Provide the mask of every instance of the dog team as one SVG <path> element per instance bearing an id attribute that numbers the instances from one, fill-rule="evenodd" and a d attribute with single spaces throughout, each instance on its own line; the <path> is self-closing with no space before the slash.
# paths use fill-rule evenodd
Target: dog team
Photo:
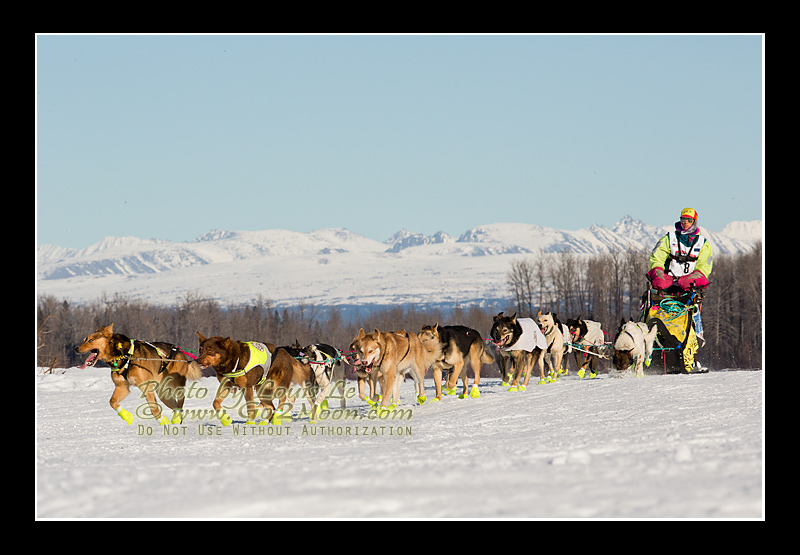
<path id="1" fill-rule="evenodd" d="M 567 355 L 574 353 L 579 378 L 597 376 L 597 359 L 605 356 L 601 350 L 608 347 L 613 348 L 613 369 L 622 373 L 633 367 L 637 376 L 643 376 L 643 364 L 649 364 L 656 332 L 641 323 L 623 321 L 612 344 L 606 344 L 600 324 L 580 317 L 561 323 L 555 313 L 539 313 L 536 320 L 500 313 L 493 318 L 489 340 L 484 340 L 478 331 L 465 326 L 424 325 L 418 333 L 402 330 L 365 332 L 362 327 L 354 338 L 346 355 L 332 346 L 323 344 L 280 346 L 266 342 L 242 341 L 220 336 L 205 337 L 198 331 L 199 350 L 196 359 L 178 347 L 169 343 L 135 340 L 113 331 L 113 324 L 99 328 L 74 349 L 78 353 L 90 353 L 80 369 L 103 361 L 110 366 L 114 390 L 109 402 L 112 409 L 130 425 L 135 417 L 120 405 L 133 385 L 141 390 L 149 415 L 162 425 L 181 423 L 186 382 L 201 379 L 203 368 L 213 368 L 220 383 L 213 401 L 213 414 L 225 427 L 233 421 L 221 404 L 235 387 L 244 393 L 248 424 L 280 424 L 283 418 L 290 418 L 294 400 L 291 395 L 301 388 L 311 406 L 311 421 L 327 406 L 327 398 L 338 387 L 340 403 L 344 409 L 345 362 L 352 365 L 357 378 L 359 397 L 370 405 L 379 416 L 394 409 L 400 403 L 399 388 L 404 379 L 409 377 L 414 381 L 418 404 L 439 402 L 444 394 L 455 395 L 458 378 L 462 380 L 461 398 L 480 398 L 480 374 L 482 365 L 497 362 L 509 391 L 525 391 L 534 370 L 538 368 L 539 384 L 547 383 L 566 373 Z M 436 395 L 428 402 L 423 378 L 428 369 L 432 370 Z M 172 419 L 167 419 L 156 399 L 172 409 Z M 470 389 L 466 363 L 473 369 L 474 381 Z M 486 343 L 492 344 L 497 354 L 491 355 Z"/>

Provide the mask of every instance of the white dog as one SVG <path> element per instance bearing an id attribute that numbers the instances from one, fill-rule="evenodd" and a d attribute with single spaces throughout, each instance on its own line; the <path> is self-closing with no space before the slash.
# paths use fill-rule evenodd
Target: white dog
<path id="1" fill-rule="evenodd" d="M 313 371 L 316 384 L 319 388 L 316 399 L 316 406 L 327 409 L 327 398 L 336 386 L 339 390 L 340 408 L 345 409 L 345 386 L 343 358 L 340 351 L 332 346 L 325 344 L 313 344 L 302 349 L 304 360 L 310 364 Z"/>
<path id="2" fill-rule="evenodd" d="M 649 365 L 653 350 L 653 345 L 657 332 L 657 327 L 653 326 L 649 331 L 644 323 L 631 321 L 627 322 L 622 321 L 613 345 L 613 367 L 621 373 L 634 366 L 637 378 L 643 376 L 643 368 L 645 364 Z"/>

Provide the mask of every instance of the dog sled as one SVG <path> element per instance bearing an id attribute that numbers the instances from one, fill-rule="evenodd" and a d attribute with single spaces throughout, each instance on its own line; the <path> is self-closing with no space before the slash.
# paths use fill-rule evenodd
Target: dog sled
<path id="1" fill-rule="evenodd" d="M 707 371 L 696 362 L 696 354 L 703 339 L 702 322 L 700 317 L 703 293 L 702 289 L 683 290 L 675 286 L 662 290 L 650 287 L 642 296 L 641 319 L 650 330 L 654 324 L 658 329 L 653 351 L 651 366 L 659 369 L 668 374 L 694 373 Z"/>

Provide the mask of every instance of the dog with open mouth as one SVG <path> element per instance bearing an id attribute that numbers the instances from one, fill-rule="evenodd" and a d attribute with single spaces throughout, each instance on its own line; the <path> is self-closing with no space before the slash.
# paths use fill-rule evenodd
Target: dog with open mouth
<path id="1" fill-rule="evenodd" d="M 414 380 L 417 394 L 417 401 L 421 404 L 425 402 L 424 377 L 426 366 L 424 353 L 417 334 L 405 330 L 384 332 L 377 330 L 367 335 L 362 327 L 351 344 L 351 348 L 356 354 L 356 364 L 364 374 L 370 386 L 371 397 L 366 399 L 369 404 L 375 406 L 378 402 L 377 392 L 379 382 L 381 386 L 380 410 L 388 410 L 391 401 L 395 406 L 399 401 L 399 387 L 404 377 L 409 376 Z M 359 380 L 359 395 L 363 390 Z"/>
<path id="2" fill-rule="evenodd" d="M 377 398 L 383 394 L 383 390 L 372 390 L 372 382 L 371 378 L 372 366 L 363 364 L 360 356 L 361 350 L 361 342 L 362 338 L 356 336 L 349 346 L 349 352 L 347 357 L 347 361 L 352 367 L 357 379 L 358 394 L 360 399 L 370 404 L 373 398 Z M 366 392 L 369 387 L 369 393 Z"/>
<path id="3" fill-rule="evenodd" d="M 181 414 L 185 397 L 184 390 L 187 380 L 199 380 L 202 376 L 201 368 L 196 361 L 190 359 L 184 351 L 172 344 L 164 342 L 150 342 L 132 339 L 123 334 L 114 333 L 112 324 L 102 327 L 86 337 L 75 349 L 78 354 L 90 353 L 80 368 L 92 367 L 101 361 L 111 366 L 111 378 L 114 384 L 114 390 L 109 401 L 111 408 L 130 425 L 135 417 L 120 405 L 130 392 L 130 386 L 135 386 L 141 390 L 147 402 L 148 414 L 154 418 L 162 425 L 181 422 Z M 157 398 L 173 411 L 171 422 L 165 417 L 156 399 Z"/>
<path id="4" fill-rule="evenodd" d="M 544 353 L 547 347 L 546 340 L 536 322 L 530 318 L 517 318 L 516 313 L 511 316 L 506 316 L 501 311 L 493 320 L 490 337 L 502 354 L 509 357 L 512 370 L 511 375 L 512 379 L 509 391 L 525 391 L 535 365 L 539 367 L 540 379 L 539 384 L 547 383 L 544 373 Z"/>

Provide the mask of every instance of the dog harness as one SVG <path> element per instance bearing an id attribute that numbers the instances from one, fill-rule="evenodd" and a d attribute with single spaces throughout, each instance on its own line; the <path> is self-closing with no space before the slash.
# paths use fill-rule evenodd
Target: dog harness
<path id="1" fill-rule="evenodd" d="M 131 344 L 127 353 L 124 353 L 109 363 L 113 372 L 119 372 L 124 374 L 127 371 L 135 350 L 136 340 L 130 339 Z M 146 341 L 138 341 L 147 345 L 148 345 L 156 351 L 161 360 L 161 364 L 158 374 L 162 373 L 165 369 L 170 359 L 180 350 L 176 347 L 173 347 L 170 355 L 168 355 L 156 346 Z M 118 348 L 122 349 L 122 344 L 118 342 Z"/>
<path id="2" fill-rule="evenodd" d="M 243 375 L 256 366 L 261 366 L 268 370 L 271 362 L 271 355 L 268 349 L 264 344 L 257 342 L 243 342 L 249 348 L 250 356 L 248 363 L 244 368 L 237 370 L 239 360 L 238 358 L 232 372 L 221 374 L 225 377 L 237 377 Z"/>
<path id="3" fill-rule="evenodd" d="M 134 352 L 135 346 L 135 340 L 131 339 L 130 341 L 131 345 L 127 353 L 124 353 L 109 363 L 113 372 L 124 372 L 127 368 Z M 118 348 L 122 348 L 122 343 L 118 343 Z"/>
<path id="4" fill-rule="evenodd" d="M 319 360 L 319 356 L 317 356 L 317 361 L 310 361 L 312 364 L 321 365 L 323 366 L 323 371 L 326 377 L 330 380 L 332 369 L 335 363 L 342 358 L 341 352 L 337 349 L 335 349 L 337 357 L 334 357 L 323 351 L 317 349 L 315 352 L 317 355 L 321 355 L 323 360 Z M 316 368 L 312 374 L 316 375 Z"/>

